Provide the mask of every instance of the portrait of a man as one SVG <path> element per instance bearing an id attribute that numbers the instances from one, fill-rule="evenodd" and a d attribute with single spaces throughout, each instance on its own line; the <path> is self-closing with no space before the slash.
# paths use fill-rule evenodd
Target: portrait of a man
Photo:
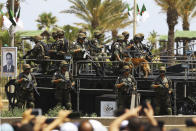
<path id="1" fill-rule="evenodd" d="M 1 77 L 16 77 L 17 75 L 17 47 L 2 47 L 1 50 Z"/>
<path id="2" fill-rule="evenodd" d="M 8 54 L 7 52 L 5 58 L 6 56 L 6 65 L 3 66 L 3 72 L 14 72 L 14 68 L 15 68 L 13 64 L 13 58 L 12 53 L 8 52 Z"/>

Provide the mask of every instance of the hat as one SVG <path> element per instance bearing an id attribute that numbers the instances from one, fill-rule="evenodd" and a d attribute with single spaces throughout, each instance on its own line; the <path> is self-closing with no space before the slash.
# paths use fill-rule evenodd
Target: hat
<path id="1" fill-rule="evenodd" d="M 95 32 L 94 30 L 94 35 L 96 36 L 101 35 L 101 31 L 100 30 L 96 30 Z"/>
<path id="2" fill-rule="evenodd" d="M 78 131 L 78 127 L 74 124 L 70 122 L 67 122 L 63 124 L 60 126 L 60 131 Z"/>
<path id="3" fill-rule="evenodd" d="M 89 122 L 92 126 L 93 127 L 93 131 L 107 131 L 107 129 L 103 124 L 96 120 L 89 120 Z"/>
<path id="4" fill-rule="evenodd" d="M 42 36 L 38 35 L 36 36 L 34 36 L 33 39 L 38 41 L 42 40 Z"/>
<path id="5" fill-rule="evenodd" d="M 23 70 L 30 69 L 32 67 L 28 64 L 24 64 L 23 66 Z"/>
<path id="6" fill-rule="evenodd" d="M 125 31 L 121 34 L 124 36 L 130 35 L 129 34 L 129 32 Z"/>
<path id="7" fill-rule="evenodd" d="M 61 61 L 60 66 L 61 64 L 61 67 L 68 64 L 66 61 Z"/>
<path id="8" fill-rule="evenodd" d="M 78 36 L 78 38 L 82 39 L 87 37 L 86 36 L 84 33 L 79 33 Z"/>
<path id="9" fill-rule="evenodd" d="M 124 40 L 124 36 L 122 35 L 118 35 L 117 38 L 117 40 Z"/>
<path id="10" fill-rule="evenodd" d="M 86 30 L 84 28 L 82 29 L 81 30 L 80 28 L 79 33 L 83 33 L 86 34 Z"/>
<path id="11" fill-rule="evenodd" d="M 162 66 L 158 69 L 161 71 L 166 71 L 166 68 L 163 66 Z"/>

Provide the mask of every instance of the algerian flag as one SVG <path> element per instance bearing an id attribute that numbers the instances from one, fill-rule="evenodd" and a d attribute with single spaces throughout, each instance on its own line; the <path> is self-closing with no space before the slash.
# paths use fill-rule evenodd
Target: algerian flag
<path id="1" fill-rule="evenodd" d="M 14 18 L 14 14 L 12 10 L 10 10 L 8 11 L 9 15 L 9 19 L 12 23 L 12 25 L 16 26 L 16 19 Z"/>
<path id="2" fill-rule="evenodd" d="M 144 4 L 143 3 L 142 9 L 140 13 L 142 23 L 143 21 L 144 23 L 149 16 L 149 13 L 148 13 Z"/>
<path id="3" fill-rule="evenodd" d="M 10 20 L 5 16 L 3 16 L 3 25 L 2 29 L 7 30 L 11 27 L 12 24 Z"/>
<path id="4" fill-rule="evenodd" d="M 139 16 L 140 12 L 139 5 L 137 3 L 137 9 L 136 14 L 138 14 Z"/>
<path id="5" fill-rule="evenodd" d="M 14 33 L 18 31 L 20 31 L 24 29 L 23 22 L 21 19 L 18 19 L 18 20 L 15 27 L 14 27 L 13 31 Z"/>
<path id="6" fill-rule="evenodd" d="M 128 15 L 129 19 L 132 20 L 133 18 L 133 13 L 129 5 L 127 3 Z"/>

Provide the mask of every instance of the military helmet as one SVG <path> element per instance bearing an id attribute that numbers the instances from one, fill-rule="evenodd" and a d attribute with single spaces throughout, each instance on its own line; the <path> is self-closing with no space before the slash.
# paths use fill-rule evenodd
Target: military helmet
<path id="1" fill-rule="evenodd" d="M 68 65 L 69 64 L 65 61 L 61 61 L 60 66 L 63 67 Z"/>
<path id="2" fill-rule="evenodd" d="M 24 72 L 26 69 L 30 69 L 32 67 L 28 64 L 24 64 L 23 67 Z"/>
<path id="3" fill-rule="evenodd" d="M 64 35 L 64 30 L 59 28 L 58 27 L 56 31 L 57 35 L 62 36 L 60 35 Z"/>
<path id="4" fill-rule="evenodd" d="M 83 28 L 79 30 L 79 33 L 84 33 L 86 36 L 86 30 Z"/>
<path id="5" fill-rule="evenodd" d="M 166 70 L 165 66 L 160 66 L 159 71 L 166 71 Z"/>
<path id="6" fill-rule="evenodd" d="M 34 36 L 33 39 L 37 41 L 38 41 L 42 40 L 42 36 L 38 35 L 36 36 Z"/>
<path id="7" fill-rule="evenodd" d="M 117 40 L 124 40 L 124 36 L 122 35 L 118 35 L 117 38 Z"/>
<path id="8" fill-rule="evenodd" d="M 94 36 L 98 36 L 101 35 L 101 31 L 100 30 L 96 30 L 95 32 L 94 30 Z"/>
<path id="9" fill-rule="evenodd" d="M 86 34 L 82 33 L 79 33 L 78 36 L 78 38 L 82 39 L 86 38 Z"/>
<path id="10" fill-rule="evenodd" d="M 125 31 L 121 33 L 123 34 L 121 35 L 125 36 L 129 35 L 129 32 Z"/>
<path id="11" fill-rule="evenodd" d="M 123 66 L 122 72 L 124 73 L 125 72 L 130 71 L 130 69 L 128 65 L 124 65 L 126 66 Z"/>
<path id="12" fill-rule="evenodd" d="M 135 33 L 134 38 L 140 38 L 140 34 L 138 34 L 140 33 L 136 34 Z"/>

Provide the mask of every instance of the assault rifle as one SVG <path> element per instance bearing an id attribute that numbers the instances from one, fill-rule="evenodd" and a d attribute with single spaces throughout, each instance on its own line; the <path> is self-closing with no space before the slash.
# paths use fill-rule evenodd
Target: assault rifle
<path id="1" fill-rule="evenodd" d="M 34 84 L 35 80 L 31 81 L 28 80 L 28 83 L 26 88 L 29 89 L 30 87 L 34 87 L 33 88 L 38 95 L 40 96 L 39 91 L 38 93 L 37 87 L 34 86 Z"/>

